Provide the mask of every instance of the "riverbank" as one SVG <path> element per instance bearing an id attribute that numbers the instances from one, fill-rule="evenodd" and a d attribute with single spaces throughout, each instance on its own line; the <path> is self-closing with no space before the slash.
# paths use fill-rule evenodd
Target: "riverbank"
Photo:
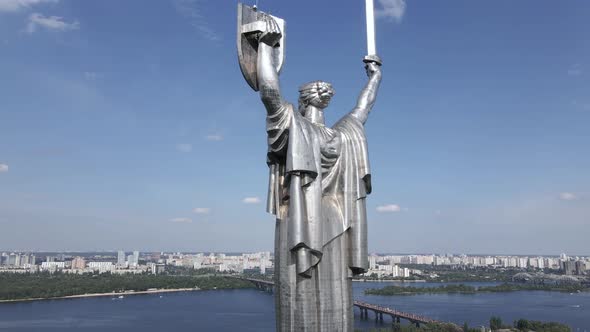
<path id="1" fill-rule="evenodd" d="M 38 301 L 48 300 L 71 299 L 83 298 L 100 297 L 108 297 L 112 296 L 115 297 L 132 295 L 153 294 L 169 293 L 180 292 L 186 292 L 199 291 L 202 289 L 196 288 L 179 288 L 175 289 L 160 289 L 140 291 L 109 292 L 103 293 L 98 293 L 84 294 L 64 296 L 59 297 L 41 298 L 29 298 L 6 300 L 0 300 L 0 303 L 10 303 L 19 302 Z"/>
<path id="2" fill-rule="evenodd" d="M 372 288 L 365 290 L 365 294 L 370 295 L 385 295 L 389 296 L 398 295 L 431 294 L 441 293 L 452 294 L 458 293 L 463 294 L 474 294 L 477 290 L 475 287 L 462 284 L 456 285 L 447 285 L 436 287 L 425 287 L 391 286 L 387 286 L 379 289 L 375 288 Z"/>
<path id="3" fill-rule="evenodd" d="M 0 274 L 0 301 L 4 302 L 18 300 L 54 299 L 99 296 L 118 296 L 122 294 L 147 294 L 157 292 L 196 290 L 228 289 L 251 288 L 255 286 L 250 282 L 223 276 L 193 276 L 171 275 L 151 275 L 147 274 L 135 275 L 87 274 L 82 275 L 40 273 L 20 275 Z"/>
<path id="4" fill-rule="evenodd" d="M 572 293 L 589 292 L 590 288 L 579 285 L 542 285 L 520 284 L 513 284 L 506 283 L 498 285 L 474 287 L 474 286 L 462 284 L 450 284 L 442 286 L 432 287 L 395 286 L 388 286 L 381 288 L 370 288 L 365 290 L 365 294 L 370 295 L 383 295 L 388 296 L 405 295 L 428 294 L 465 294 L 488 293 L 517 292 L 515 291 L 546 291 Z"/>

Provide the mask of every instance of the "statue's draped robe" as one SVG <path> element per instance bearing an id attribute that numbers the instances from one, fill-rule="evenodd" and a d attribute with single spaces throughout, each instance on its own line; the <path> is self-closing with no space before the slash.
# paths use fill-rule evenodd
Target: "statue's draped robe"
<path id="1" fill-rule="evenodd" d="M 371 190 L 366 138 L 363 123 L 349 113 L 331 128 L 313 123 L 295 110 L 291 104 L 285 104 L 278 110 L 267 114 L 268 153 L 269 177 L 268 211 L 277 216 L 275 242 L 275 294 L 277 331 L 353 331 L 352 275 L 366 272 L 368 267 L 367 254 L 367 227 L 365 201 L 366 196 Z"/>

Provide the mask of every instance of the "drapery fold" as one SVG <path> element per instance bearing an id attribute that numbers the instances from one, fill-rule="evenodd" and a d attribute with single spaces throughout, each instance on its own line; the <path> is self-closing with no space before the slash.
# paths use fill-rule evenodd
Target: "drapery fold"
<path id="1" fill-rule="evenodd" d="M 286 223 L 288 231 L 287 237 L 288 247 L 296 256 L 296 271 L 300 276 L 311 277 L 310 270 L 321 261 L 324 246 L 342 233 L 348 230 L 348 265 L 353 274 L 364 273 L 368 269 L 367 253 L 367 236 L 365 198 L 371 191 L 370 174 L 366 137 L 363 124 L 357 119 L 349 115 L 345 116 L 332 128 L 323 127 L 312 123 L 293 108 L 292 104 L 285 104 L 283 108 L 274 114 L 267 116 L 269 183 L 267 202 L 267 211 Z M 338 148 L 321 150 L 331 142 L 337 142 Z M 338 150 L 337 159 L 332 155 Z"/>

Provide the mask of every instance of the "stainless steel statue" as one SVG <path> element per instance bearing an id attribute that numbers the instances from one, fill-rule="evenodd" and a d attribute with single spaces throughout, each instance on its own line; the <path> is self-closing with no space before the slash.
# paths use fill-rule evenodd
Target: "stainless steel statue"
<path id="1" fill-rule="evenodd" d="M 369 78 L 357 101 L 357 105 L 331 128 L 325 125 L 323 113 L 335 92 L 331 84 L 317 80 L 299 87 L 299 104 L 297 108 L 283 99 L 279 84 L 279 72 L 283 64 L 285 48 L 285 22 L 241 3 L 238 7 L 238 53 L 242 72 L 249 85 L 259 93 L 266 110 L 266 124 L 268 140 L 267 162 L 269 169 L 268 211 L 276 216 L 275 251 L 275 294 L 277 331 L 353 331 L 352 276 L 367 272 L 367 224 L 365 200 L 372 188 L 364 124 L 374 104 L 381 79 L 380 61 L 374 51 L 374 40 L 369 42 L 369 55 L 365 59 L 366 72 Z"/>

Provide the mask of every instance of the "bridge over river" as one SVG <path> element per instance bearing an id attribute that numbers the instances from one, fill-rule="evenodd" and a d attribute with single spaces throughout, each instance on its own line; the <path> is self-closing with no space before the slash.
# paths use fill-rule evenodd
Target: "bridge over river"
<path id="1" fill-rule="evenodd" d="M 390 316 L 393 323 L 400 323 L 402 318 L 417 326 L 421 324 L 435 323 L 444 324 L 451 324 L 457 327 L 457 331 L 462 330 L 456 324 L 437 320 L 427 317 L 410 313 L 404 312 L 394 309 L 364 302 L 355 300 L 353 306 L 359 308 L 360 312 L 360 317 L 367 319 L 369 315 L 368 312 L 373 311 L 376 320 L 383 321 L 383 316 Z M 242 277 L 233 277 L 235 278 L 252 282 L 257 288 L 265 291 L 272 292 L 274 287 L 274 282 L 267 280 Z"/>

